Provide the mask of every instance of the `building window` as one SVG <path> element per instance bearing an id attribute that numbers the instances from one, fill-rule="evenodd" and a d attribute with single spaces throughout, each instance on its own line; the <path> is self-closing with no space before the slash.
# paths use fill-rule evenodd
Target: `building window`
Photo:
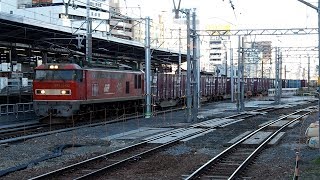
<path id="1" fill-rule="evenodd" d="M 210 61 L 221 61 L 221 59 L 210 59 Z"/>
<path id="2" fill-rule="evenodd" d="M 210 41 L 210 44 L 221 44 L 223 42 L 219 41 Z"/>
<path id="3" fill-rule="evenodd" d="M 222 56 L 221 55 L 221 53 L 210 53 L 210 55 Z"/>

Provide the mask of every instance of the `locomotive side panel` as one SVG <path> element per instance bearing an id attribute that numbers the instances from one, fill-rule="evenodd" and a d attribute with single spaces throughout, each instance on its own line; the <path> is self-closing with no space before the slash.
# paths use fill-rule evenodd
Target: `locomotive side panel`
<path id="1" fill-rule="evenodd" d="M 121 101 L 139 99 L 143 99 L 143 74 L 141 73 L 130 72 L 114 71 L 86 70 L 86 77 L 87 99 L 86 103 L 92 103 L 92 101 L 98 101 L 97 103 L 102 102 L 109 101 L 107 102 L 116 101 Z"/>

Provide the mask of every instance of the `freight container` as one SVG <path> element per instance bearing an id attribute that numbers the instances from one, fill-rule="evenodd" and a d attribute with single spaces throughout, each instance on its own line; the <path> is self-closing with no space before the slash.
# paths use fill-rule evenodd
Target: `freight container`
<path id="1" fill-rule="evenodd" d="M 288 88 L 301 88 L 301 80 L 288 80 Z"/>
<path id="2" fill-rule="evenodd" d="M 305 80 L 301 80 L 301 87 L 307 87 L 307 81 Z"/>

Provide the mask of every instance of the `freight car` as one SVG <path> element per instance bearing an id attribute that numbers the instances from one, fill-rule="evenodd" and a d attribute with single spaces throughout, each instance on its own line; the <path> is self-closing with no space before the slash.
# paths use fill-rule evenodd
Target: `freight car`
<path id="1" fill-rule="evenodd" d="M 299 88 L 306 87 L 307 85 L 307 84 L 306 80 L 300 80 L 286 79 L 287 80 L 282 80 L 282 88 Z"/>
<path id="2" fill-rule="evenodd" d="M 34 109 L 36 114 L 40 116 L 46 116 L 51 115 L 57 117 L 70 117 L 74 115 L 97 110 L 106 107 L 110 108 L 135 107 L 139 104 L 141 104 L 144 98 L 143 94 L 144 84 L 144 73 L 140 71 L 126 71 L 88 68 L 82 68 L 76 64 L 46 64 L 40 66 L 35 69 L 35 77 L 33 84 Z"/>
<path id="3" fill-rule="evenodd" d="M 34 108 L 37 115 L 42 116 L 49 116 L 71 118 L 72 116 L 104 109 L 111 110 L 143 107 L 144 99 L 144 73 L 141 71 L 126 71 L 105 69 L 89 68 L 82 68 L 75 64 L 46 64 L 40 66 L 35 69 L 35 78 L 33 82 Z M 183 104 L 186 104 L 186 74 L 181 75 L 161 73 L 154 73 L 151 78 L 152 82 L 152 104 L 161 107 L 169 107 Z M 201 102 L 221 100 L 230 97 L 231 91 L 231 82 L 230 78 L 224 77 L 217 77 L 211 74 L 201 74 L 200 81 Z M 269 89 L 274 88 L 275 79 L 259 78 L 244 78 L 245 95 L 249 96 L 253 96 L 261 94 L 267 95 Z M 303 81 L 297 79 L 296 84 L 304 85 Z M 191 86 L 191 95 L 195 89 Z"/>

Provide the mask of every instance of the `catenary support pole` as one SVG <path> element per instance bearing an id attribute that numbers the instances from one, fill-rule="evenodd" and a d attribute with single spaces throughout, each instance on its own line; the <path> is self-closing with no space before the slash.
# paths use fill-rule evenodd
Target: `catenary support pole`
<path id="1" fill-rule="evenodd" d="M 193 121 L 196 121 L 197 116 L 198 112 L 198 86 L 197 69 L 197 63 L 198 59 L 197 54 L 197 41 L 196 24 L 196 13 L 194 10 L 192 13 L 192 26 L 193 50 L 192 67 L 192 71 L 193 79 L 192 84 L 193 82 L 193 109 L 192 116 Z"/>
<path id="2" fill-rule="evenodd" d="M 318 85 L 318 91 L 317 89 L 318 93 L 318 123 L 320 126 L 320 0 L 318 0 L 318 6 L 317 10 L 318 16 L 318 82 L 317 87 Z M 319 129 L 319 153 L 320 151 L 320 127 Z"/>
<path id="3" fill-rule="evenodd" d="M 240 104 L 240 110 L 241 112 L 245 110 L 244 99 L 244 82 L 245 84 L 244 77 L 244 69 L 245 53 L 245 37 L 242 37 L 242 50 L 241 65 L 241 78 L 240 82 L 241 86 L 240 89 L 241 89 L 240 93 L 241 91 Z"/>
<path id="4" fill-rule="evenodd" d="M 178 59 L 179 57 L 178 62 L 178 85 L 180 85 L 181 79 L 181 28 L 179 28 L 179 55 Z M 179 97 L 181 97 L 181 95 L 179 92 Z"/>
<path id="5" fill-rule="evenodd" d="M 90 0 L 87 0 L 86 7 L 86 14 L 87 12 L 86 19 L 87 24 L 86 28 L 87 32 L 86 30 L 86 61 L 87 65 L 90 65 L 92 58 L 92 18 L 90 16 Z"/>
<path id="6" fill-rule="evenodd" d="M 282 52 L 280 52 L 279 61 L 279 103 L 281 103 L 282 91 Z"/>
<path id="7" fill-rule="evenodd" d="M 308 56 L 308 78 L 307 83 L 308 91 L 310 91 L 310 56 Z"/>
<path id="8" fill-rule="evenodd" d="M 187 9 L 185 13 L 186 13 L 187 23 L 187 89 L 186 87 L 187 95 L 187 122 L 192 122 L 192 112 L 191 108 L 192 104 L 191 89 L 191 60 L 190 53 L 191 55 L 190 45 L 191 47 L 190 38 L 190 34 L 191 36 L 190 29 L 190 9 Z"/>
<path id="9" fill-rule="evenodd" d="M 198 108 L 202 107 L 201 106 L 201 91 L 200 86 L 201 88 L 201 82 L 200 67 L 200 42 L 201 44 L 200 39 L 200 38 L 197 34 L 197 88 L 198 92 L 197 90 L 198 94 Z"/>
<path id="10" fill-rule="evenodd" d="M 261 60 L 262 63 L 261 67 L 262 65 L 261 70 L 261 77 L 263 80 L 264 76 L 264 62 L 262 58 L 262 62 Z"/>
<path id="11" fill-rule="evenodd" d="M 275 104 L 279 104 L 279 49 L 277 46 L 275 49 L 275 97 L 274 95 L 275 100 Z"/>
<path id="12" fill-rule="evenodd" d="M 231 102 L 234 102 L 234 75 L 233 71 L 234 73 L 233 56 L 233 48 L 230 48 L 230 65 L 231 69 L 230 73 L 230 77 L 231 83 L 230 81 L 231 85 Z"/>
<path id="13" fill-rule="evenodd" d="M 145 30 L 145 78 L 146 84 L 145 88 L 146 100 L 146 111 L 145 116 L 146 118 L 150 118 L 151 116 L 151 78 L 150 80 L 151 72 L 151 63 L 150 44 L 150 17 L 146 17 Z"/>
<path id="14" fill-rule="evenodd" d="M 318 0 L 318 7 L 317 7 L 310 3 L 303 0 L 297 0 L 302 3 L 303 3 L 308 6 L 316 10 L 318 14 L 318 81 L 317 85 L 318 99 L 318 122 L 320 125 L 320 0 Z M 319 143 L 320 141 L 320 127 L 319 129 Z M 320 151 L 320 144 L 319 146 L 319 153 Z"/>
<path id="15" fill-rule="evenodd" d="M 287 80 L 286 72 L 287 74 L 286 66 L 285 64 L 284 69 L 284 81 L 285 79 L 284 84 L 284 88 L 287 88 L 287 83 L 285 82 L 287 82 L 286 78 Z"/>
<path id="16" fill-rule="evenodd" d="M 241 49 L 242 51 L 241 44 L 241 36 L 238 36 L 238 68 L 237 73 L 238 71 L 237 76 L 237 88 L 236 92 L 237 98 L 237 111 L 240 112 L 240 99 L 241 93 L 240 95 L 240 90 L 241 84 L 240 86 L 241 74 Z"/>

